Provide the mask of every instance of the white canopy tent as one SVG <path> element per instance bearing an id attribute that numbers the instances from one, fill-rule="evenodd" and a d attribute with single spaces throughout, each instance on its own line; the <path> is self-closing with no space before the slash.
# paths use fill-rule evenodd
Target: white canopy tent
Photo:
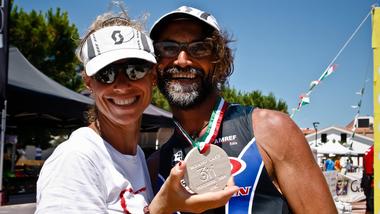
<path id="1" fill-rule="evenodd" d="M 334 143 L 329 141 L 329 142 L 326 143 L 321 145 L 322 146 L 315 147 L 313 148 L 317 149 L 317 153 L 320 154 L 329 154 L 348 155 L 357 155 L 357 153 L 352 150 L 348 149 L 338 142 L 336 142 Z"/>

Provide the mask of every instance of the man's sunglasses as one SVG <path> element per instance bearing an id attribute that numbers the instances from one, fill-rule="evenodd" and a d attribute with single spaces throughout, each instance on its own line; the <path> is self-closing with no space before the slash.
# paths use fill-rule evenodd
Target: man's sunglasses
<path id="1" fill-rule="evenodd" d="M 212 39 L 208 38 L 204 40 L 188 43 L 179 43 L 172 41 L 167 41 L 157 42 L 154 44 L 155 52 L 158 57 L 171 58 L 177 57 L 179 53 L 183 50 L 185 50 L 191 57 L 196 58 L 201 58 L 209 56 L 213 54 L 214 45 L 213 44 Z"/>
<path id="2" fill-rule="evenodd" d="M 152 69 L 152 64 L 147 63 L 145 64 L 139 64 L 137 65 L 122 63 L 120 64 L 111 64 L 105 67 L 100 70 L 94 75 L 94 79 L 104 84 L 112 84 L 115 80 L 116 79 L 117 75 L 120 71 L 122 72 L 127 76 L 129 80 L 134 81 L 144 78 L 148 72 Z"/>

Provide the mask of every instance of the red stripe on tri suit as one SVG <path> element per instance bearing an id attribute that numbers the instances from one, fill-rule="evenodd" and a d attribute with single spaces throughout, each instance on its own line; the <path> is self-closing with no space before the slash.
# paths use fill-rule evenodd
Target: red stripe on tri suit
<path id="1" fill-rule="evenodd" d="M 134 195 L 146 191 L 146 187 L 144 187 L 134 192 L 132 188 L 128 188 L 121 191 L 119 195 L 120 199 L 121 199 L 120 204 L 121 202 L 121 206 L 125 214 L 132 214 L 128 211 L 126 201 L 124 197 L 124 193 L 127 192 L 134 194 Z"/>

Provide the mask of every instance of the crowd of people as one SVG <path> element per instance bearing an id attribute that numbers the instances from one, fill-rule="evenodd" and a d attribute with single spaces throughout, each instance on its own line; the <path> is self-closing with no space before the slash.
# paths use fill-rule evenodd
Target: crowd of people
<path id="1" fill-rule="evenodd" d="M 80 128 L 72 133 L 68 140 L 59 145 L 43 166 L 37 185 L 37 213 L 173 213 L 177 211 L 195 213 L 338 213 L 325 179 L 302 132 L 288 115 L 279 112 L 226 102 L 220 94 L 221 89 L 233 71 L 233 54 L 229 44 L 231 40 L 228 33 L 222 30 L 214 16 L 199 9 L 184 6 L 165 14 L 155 22 L 148 35 L 144 33 L 141 22 L 134 21 L 125 15 L 103 14 L 97 18 L 81 41 L 77 54 L 84 66 L 83 80 L 95 101 L 89 120 L 89 126 Z M 206 154 L 216 146 L 222 148 L 229 157 L 233 167 L 224 189 L 198 194 L 190 193 L 183 181 L 189 162 L 184 160 L 190 151 Z M 152 88 L 156 85 L 169 102 L 177 129 L 160 150 L 152 155 L 146 164 L 144 154 L 138 144 L 142 113 L 152 100 Z"/>

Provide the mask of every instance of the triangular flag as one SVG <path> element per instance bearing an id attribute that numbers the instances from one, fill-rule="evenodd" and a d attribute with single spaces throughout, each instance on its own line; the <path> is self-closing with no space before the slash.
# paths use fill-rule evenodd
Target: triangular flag
<path id="1" fill-rule="evenodd" d="M 306 105 L 310 103 L 310 97 L 306 95 L 301 95 L 300 98 L 301 99 L 298 105 L 297 110 L 299 111 L 301 107 Z"/>
<path id="2" fill-rule="evenodd" d="M 364 90 L 366 89 L 362 88 L 361 91 L 355 93 L 358 95 L 363 95 L 364 94 Z"/>
<path id="3" fill-rule="evenodd" d="M 301 96 L 301 101 L 303 104 L 304 105 L 311 103 L 310 102 L 310 97 L 308 96 L 303 96 L 302 98 Z"/>
<path id="4" fill-rule="evenodd" d="M 315 80 L 310 83 L 309 91 L 313 90 L 315 87 L 316 86 L 321 82 L 319 80 Z"/>
<path id="5" fill-rule="evenodd" d="M 336 64 L 332 65 L 327 69 L 325 71 L 321 76 L 319 80 L 321 81 L 333 73 L 336 69 Z"/>

